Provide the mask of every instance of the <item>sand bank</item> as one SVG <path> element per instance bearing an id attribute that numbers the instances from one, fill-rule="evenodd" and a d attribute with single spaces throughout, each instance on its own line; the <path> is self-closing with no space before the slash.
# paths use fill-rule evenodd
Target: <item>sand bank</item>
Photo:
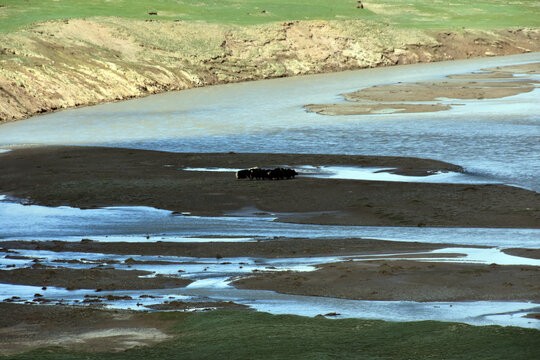
<path id="1" fill-rule="evenodd" d="M 91 208 L 116 205 L 143 205 L 196 215 L 217 216 L 249 208 L 268 213 L 275 213 L 280 221 L 321 224 L 403 226 L 518 227 L 538 228 L 540 221 L 540 194 L 522 189 L 501 185 L 414 183 L 310 178 L 299 176 L 295 180 L 273 181 L 236 181 L 234 173 L 183 171 L 187 167 L 208 167 L 247 168 L 253 166 L 270 167 L 282 165 L 342 165 L 397 168 L 402 174 L 432 173 L 439 171 L 461 171 L 459 166 L 437 161 L 413 158 L 325 155 L 279 154 L 186 154 L 112 148 L 70 147 L 44 147 L 15 150 L 0 156 L 0 192 L 48 206 L 67 205 L 82 208 Z"/>

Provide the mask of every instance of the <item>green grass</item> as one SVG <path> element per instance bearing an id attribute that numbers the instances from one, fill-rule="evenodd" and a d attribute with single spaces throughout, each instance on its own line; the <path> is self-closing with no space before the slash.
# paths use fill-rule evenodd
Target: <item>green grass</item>
<path id="1" fill-rule="evenodd" d="M 91 17 L 118 17 L 136 19 L 156 19 L 169 20 L 202 21 L 217 23 L 246 25 L 272 22 L 277 21 L 321 19 L 325 20 L 362 18 L 409 28 L 447 28 L 458 27 L 481 28 L 536 27 L 540 25 L 540 8 L 537 0 L 506 1 L 500 0 L 365 0 L 366 8 L 362 10 L 356 8 L 356 0 L 296 0 L 292 1 L 280 0 L 191 0 L 0 0 L 0 27 L 0 31 L 9 32 L 36 22 L 59 19 Z M 158 16 L 147 15 L 152 11 L 158 11 Z"/>
<path id="2" fill-rule="evenodd" d="M 179 317 L 175 313 L 151 315 L 163 317 L 171 316 L 178 321 L 173 330 L 177 335 L 174 339 L 151 347 L 143 347 L 116 353 L 74 353 L 55 348 L 43 349 L 11 357 L 9 359 L 116 359 L 272 359 L 477 359 L 540 359 L 540 331 L 529 329 L 496 326 L 482 327 L 430 321 L 405 323 L 350 319 L 335 320 L 294 316 L 275 316 L 260 312 L 216 311 L 207 313 L 200 313 Z"/>

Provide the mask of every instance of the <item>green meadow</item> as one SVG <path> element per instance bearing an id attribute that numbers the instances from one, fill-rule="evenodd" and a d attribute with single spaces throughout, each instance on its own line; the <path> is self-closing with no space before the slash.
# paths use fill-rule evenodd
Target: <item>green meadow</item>
<path id="1" fill-rule="evenodd" d="M 259 24 L 278 21 L 303 20 L 314 20 L 367 19 L 400 27 L 436 29 L 461 27 L 485 29 L 516 27 L 536 27 L 540 25 L 540 8 L 537 0 L 508 1 L 498 0 L 452 0 L 448 1 L 436 0 L 365 0 L 365 9 L 358 9 L 356 0 L 220 0 L 15 0 L 0 0 L 0 31 L 10 32 L 35 22 L 72 18 L 107 17 L 118 17 L 134 19 L 149 19 L 195 21 L 242 25 Z M 157 12 L 157 15 L 149 15 L 148 12 Z"/>
<path id="2" fill-rule="evenodd" d="M 34 359 L 46 360 L 89 359 L 103 360 L 138 359 L 356 359 L 518 359 L 540 359 L 540 331 L 513 327 L 487 326 L 482 327 L 460 324 L 429 321 L 406 323 L 387 322 L 374 320 L 310 318 L 286 315 L 275 316 L 266 313 L 222 310 L 204 313 L 181 313 L 177 312 L 153 313 L 145 316 L 177 321 L 171 330 L 173 339 L 150 347 L 141 347 L 114 353 L 75 353 L 56 348 L 40 349 L 8 358 L 13 360 Z"/>

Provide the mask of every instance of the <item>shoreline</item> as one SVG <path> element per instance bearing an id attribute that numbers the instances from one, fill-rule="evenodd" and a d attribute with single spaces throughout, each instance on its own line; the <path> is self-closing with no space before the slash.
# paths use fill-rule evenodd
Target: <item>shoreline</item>
<path id="1" fill-rule="evenodd" d="M 140 34 L 124 34 L 125 30 L 137 26 L 153 31 L 160 25 L 164 36 L 174 37 L 179 34 L 192 32 L 190 23 L 168 23 L 96 18 L 90 20 L 74 19 L 36 24 L 4 36 L 6 60 L 5 73 L 0 76 L 0 88 L 4 88 L 4 95 L 0 100 L 0 124 L 63 110 L 144 97 L 149 95 L 220 84 L 391 66 L 509 55 L 540 51 L 540 29 L 514 29 L 489 31 L 470 29 L 455 31 L 418 30 L 414 32 L 377 25 L 373 30 L 362 20 L 326 21 L 295 21 L 246 27 L 244 33 L 236 27 L 209 25 L 209 32 L 195 35 L 205 40 L 205 36 L 218 36 L 218 40 L 208 41 L 206 53 L 192 47 L 186 54 L 180 54 L 173 48 L 157 48 Z M 375 40 L 380 33 L 395 32 L 383 44 Z M 92 84 L 83 80 L 78 71 L 91 72 Z M 85 46 L 71 38 L 75 34 L 88 38 Z M 314 47 L 323 52 L 314 58 L 311 52 Z M 66 50 L 69 49 L 73 63 L 66 60 Z M 170 57 L 167 62 L 158 60 L 164 54 Z M 113 45 L 109 48 L 103 38 L 108 38 Z M 267 64 L 259 69 L 253 63 Z M 24 61 L 24 67 L 12 59 Z M 312 35 L 298 37 L 299 32 Z M 201 61 L 197 64 L 192 61 L 193 57 Z M 46 39 L 40 34 L 52 34 Z M 49 94 L 38 98 L 36 94 Z M 264 48 L 258 53 L 254 48 Z"/>

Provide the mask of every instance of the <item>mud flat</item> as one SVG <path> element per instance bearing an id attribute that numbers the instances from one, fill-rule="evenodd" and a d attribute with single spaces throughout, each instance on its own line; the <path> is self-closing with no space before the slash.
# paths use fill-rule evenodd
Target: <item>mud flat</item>
<path id="1" fill-rule="evenodd" d="M 74 252 L 106 254 L 121 254 L 160 255 L 211 258 L 253 257 L 270 258 L 304 257 L 323 256 L 342 256 L 358 254 L 392 254 L 406 252 L 418 252 L 434 250 L 450 246 L 443 244 L 433 244 L 362 239 L 285 239 L 245 242 L 214 242 L 188 243 L 159 242 L 139 243 L 83 241 L 77 243 L 57 241 L 0 241 L 0 254 L 4 251 L 15 251 L 15 254 L 6 253 L 15 256 L 17 249 L 32 250 L 42 250 L 58 252 Z"/>
<path id="2" fill-rule="evenodd" d="M 520 188 L 500 185 L 424 183 L 323 179 L 299 176 L 295 180 L 273 181 L 236 180 L 233 172 L 190 171 L 184 169 L 212 167 L 235 168 L 312 165 L 338 165 L 394 168 L 402 174 L 427 175 L 446 171 L 461 172 L 460 166 L 441 162 L 414 158 L 325 155 L 249 154 L 186 154 L 111 148 L 73 147 L 40 147 L 14 150 L 0 155 L 0 192 L 29 202 L 52 206 L 66 205 L 82 208 L 92 208 L 116 205 L 143 205 L 195 215 L 218 216 L 248 209 L 276 217 L 281 221 L 318 224 L 398 226 L 489 227 L 538 228 L 540 223 L 540 194 Z"/>
<path id="3" fill-rule="evenodd" d="M 47 287 L 51 286 L 56 287 L 63 287 L 69 290 L 80 289 L 90 289 L 103 290 L 173 288 L 182 287 L 187 285 L 192 281 L 171 276 L 141 277 L 145 275 L 151 275 L 152 272 L 132 270 L 118 270 L 109 268 L 79 269 L 71 269 L 60 267 L 49 267 L 40 265 L 29 268 L 24 268 L 5 271 L 0 271 L 0 283 L 21 284 Z"/>
<path id="4" fill-rule="evenodd" d="M 536 259 L 540 259 L 540 249 L 517 248 L 512 248 L 510 249 L 504 249 L 503 251 L 508 254 L 528 258 Z"/>
<path id="5" fill-rule="evenodd" d="M 530 266 L 509 266 L 423 262 L 403 260 L 382 260 L 359 262 L 349 261 L 340 263 L 320 265 L 318 271 L 303 273 L 288 272 L 265 274 L 258 274 L 234 282 L 234 286 L 245 289 L 256 289 L 273 290 L 282 293 L 370 300 L 447 301 L 468 301 L 491 300 L 529 301 L 540 302 L 540 289 L 539 268 Z"/>

